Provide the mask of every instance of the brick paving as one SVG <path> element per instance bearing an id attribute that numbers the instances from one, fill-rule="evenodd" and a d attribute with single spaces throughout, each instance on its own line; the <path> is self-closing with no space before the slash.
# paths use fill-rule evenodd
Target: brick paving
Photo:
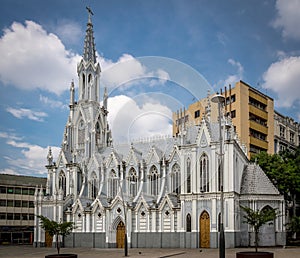
<path id="1" fill-rule="evenodd" d="M 146 257 L 157 258 L 166 258 L 168 257 L 181 258 L 185 257 L 192 258 L 198 257 L 203 258 L 215 258 L 219 257 L 218 249 L 152 249 L 134 248 L 128 250 L 128 257 L 133 258 L 142 258 Z M 36 248 L 29 246 L 0 246 L 0 257 L 6 258 L 29 258 L 43 258 L 47 255 L 56 253 L 56 248 Z M 117 258 L 124 257 L 124 249 L 110 249 L 88 248 L 62 248 L 60 253 L 74 253 L 78 255 L 78 258 L 97 258 L 102 257 Z M 269 251 L 274 252 L 274 258 L 300 258 L 300 247 L 293 247 L 281 248 L 260 248 L 261 251 Z M 243 251 L 252 251 L 252 248 L 236 248 L 234 249 L 226 249 L 226 258 L 236 258 L 236 252 Z"/>

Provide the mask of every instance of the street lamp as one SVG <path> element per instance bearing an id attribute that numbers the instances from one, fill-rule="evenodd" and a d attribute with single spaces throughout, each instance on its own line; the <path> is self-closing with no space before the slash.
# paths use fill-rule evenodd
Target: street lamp
<path id="1" fill-rule="evenodd" d="M 119 187 L 121 194 L 123 209 L 124 213 L 125 227 L 124 245 L 124 256 L 127 257 L 128 255 L 128 247 L 127 230 L 127 217 L 124 197 L 120 181 L 120 177 L 118 180 Z"/>
<path id="2" fill-rule="evenodd" d="M 223 185 L 224 181 L 223 176 L 224 178 L 223 171 L 223 141 L 221 125 L 221 107 L 222 105 L 225 101 L 225 97 L 219 94 L 216 94 L 216 95 L 212 97 L 211 101 L 218 104 L 218 112 L 219 132 L 219 141 L 220 147 L 219 160 L 218 164 L 219 166 L 220 186 L 220 198 L 221 208 L 220 225 L 219 246 L 219 258 L 225 258 L 225 238 L 223 221 L 224 219 L 224 200 Z"/>
<path id="3" fill-rule="evenodd" d="M 127 213 L 124 197 L 122 187 L 120 182 L 120 178 L 119 177 L 118 182 L 120 191 L 122 200 L 123 209 L 124 213 L 125 227 L 124 245 L 124 256 L 127 257 L 128 255 L 128 244 L 127 227 Z M 136 184 L 136 182 L 132 182 L 131 180 L 130 185 L 132 185 Z"/>

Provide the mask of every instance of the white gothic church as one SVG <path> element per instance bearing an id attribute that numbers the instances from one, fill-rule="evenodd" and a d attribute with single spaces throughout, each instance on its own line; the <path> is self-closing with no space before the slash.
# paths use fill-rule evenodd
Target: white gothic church
<path id="1" fill-rule="evenodd" d="M 95 247 L 100 248 L 123 247 L 126 231 L 129 247 L 142 247 L 218 248 L 221 206 L 220 175 L 218 167 L 220 156 L 219 125 L 211 121 L 209 96 L 207 111 L 200 125 L 182 127 L 177 137 L 163 138 L 118 145 L 114 144 L 107 118 L 108 114 L 107 103 L 108 96 L 105 89 L 101 106 L 99 97 L 101 68 L 96 59 L 93 32 L 93 25 L 89 14 L 84 44 L 83 58 L 77 66 L 78 80 L 78 101 L 75 101 L 75 87 L 72 81 L 70 89 L 70 111 L 64 131 L 61 150 L 55 163 L 50 149 L 47 157 L 48 163 L 46 167 L 48 172 L 46 189 L 37 188 L 35 194 L 35 215 L 41 215 L 57 221 L 73 221 L 76 227 L 71 234 L 63 240 L 66 247 Z M 223 117 L 223 122 L 227 129 L 223 131 L 224 213 L 225 247 L 250 246 L 254 242 L 252 228 L 243 222 L 240 205 L 248 206 L 254 209 L 277 209 L 282 216 L 278 216 L 272 225 L 265 225 L 260 232 L 265 236 L 260 239 L 260 245 L 272 246 L 285 244 L 285 203 L 283 198 L 258 165 L 249 163 L 245 150 L 239 142 L 230 123 L 230 119 Z M 50 246 L 55 243 L 39 225 L 39 219 L 35 216 L 34 235 L 34 246 Z"/>

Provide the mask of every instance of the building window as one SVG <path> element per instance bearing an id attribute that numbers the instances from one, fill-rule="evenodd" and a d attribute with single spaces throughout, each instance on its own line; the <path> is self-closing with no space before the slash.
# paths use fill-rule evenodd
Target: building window
<path id="1" fill-rule="evenodd" d="M 12 187 L 8 187 L 7 189 L 7 193 L 10 194 L 14 194 L 14 188 Z"/>
<path id="2" fill-rule="evenodd" d="M 63 195 L 66 196 L 66 179 L 65 175 L 63 171 L 61 171 L 59 175 L 59 189 L 62 190 L 63 190 Z M 29 192 L 28 190 L 28 192 L 27 195 Z"/>
<path id="3" fill-rule="evenodd" d="M 101 131 L 99 121 L 98 123 L 97 121 L 95 130 L 96 132 L 96 136 L 95 134 L 96 140 L 96 144 L 99 148 L 101 141 Z"/>
<path id="4" fill-rule="evenodd" d="M 203 192 L 208 192 L 209 190 L 209 164 L 207 154 L 206 156 L 205 154 L 201 156 L 200 161 L 200 191 Z"/>
<path id="5" fill-rule="evenodd" d="M 81 119 L 78 125 L 78 143 L 80 148 L 81 148 L 85 147 L 83 145 L 85 141 L 85 127 L 83 119 L 82 121 Z"/>
<path id="6" fill-rule="evenodd" d="M 112 168 L 109 179 L 108 180 L 108 197 L 113 198 L 116 196 L 118 187 L 118 179 L 115 171 Z"/>
<path id="7" fill-rule="evenodd" d="M 187 214 L 186 219 L 186 232 L 191 232 L 191 215 L 189 214 Z"/>
<path id="8" fill-rule="evenodd" d="M 0 193 L 2 194 L 6 194 L 6 187 L 4 186 L 0 186 Z"/>
<path id="9" fill-rule="evenodd" d="M 234 94 L 235 95 L 228 96 L 226 99 L 226 105 L 227 105 L 236 101 L 236 95 Z"/>
<path id="10" fill-rule="evenodd" d="M 195 111 L 195 118 L 201 117 L 200 116 L 200 110 L 196 110 L 198 111 Z"/>
<path id="11" fill-rule="evenodd" d="M 186 183 L 187 187 L 187 193 L 190 193 L 191 191 L 191 162 L 189 157 L 187 160 L 187 179 Z"/>
<path id="12" fill-rule="evenodd" d="M 231 111 L 230 116 L 231 118 L 235 118 L 236 116 L 236 110 L 232 110 L 234 111 Z"/>
<path id="13" fill-rule="evenodd" d="M 153 195 L 158 195 L 159 187 L 159 174 L 157 168 L 154 166 L 152 166 L 150 170 L 150 176 L 149 174 L 150 184 L 150 194 Z"/>
<path id="14" fill-rule="evenodd" d="M 250 129 L 250 136 L 251 136 L 260 140 L 266 141 L 266 135 L 253 129 Z"/>
<path id="15" fill-rule="evenodd" d="M 17 188 L 16 186 L 15 190 L 15 194 L 17 194 L 21 195 L 22 191 L 21 192 L 21 188 Z"/>
<path id="16" fill-rule="evenodd" d="M 129 172 L 128 182 L 129 186 L 129 193 L 131 197 L 133 197 L 137 195 L 137 186 L 138 180 L 136 172 L 137 171 L 133 168 L 131 168 Z"/>
<path id="17" fill-rule="evenodd" d="M 250 113 L 249 116 L 250 121 L 253 121 L 261 125 L 266 126 L 267 126 L 267 120 L 264 119 L 260 117 L 255 115 L 255 114 Z"/>
<path id="18" fill-rule="evenodd" d="M 15 200 L 15 207 L 21 207 L 21 200 Z"/>
<path id="19" fill-rule="evenodd" d="M 171 192 L 179 194 L 180 192 L 180 167 L 177 163 L 173 165 L 171 173 Z"/>
<path id="20" fill-rule="evenodd" d="M 259 101 L 251 97 L 249 97 L 249 104 L 261 110 L 265 111 L 267 106 Z"/>
<path id="21" fill-rule="evenodd" d="M 294 132 L 290 132 L 290 143 L 294 143 L 293 144 L 295 143 L 295 136 Z"/>
<path id="22" fill-rule="evenodd" d="M 92 176 L 90 183 L 90 197 L 92 198 L 96 198 L 98 191 L 98 185 L 97 181 L 98 183 L 97 177 L 95 171 L 94 173 L 93 171 Z"/>
<path id="23" fill-rule="evenodd" d="M 285 127 L 281 125 L 280 126 L 280 136 L 281 138 L 285 138 Z"/>

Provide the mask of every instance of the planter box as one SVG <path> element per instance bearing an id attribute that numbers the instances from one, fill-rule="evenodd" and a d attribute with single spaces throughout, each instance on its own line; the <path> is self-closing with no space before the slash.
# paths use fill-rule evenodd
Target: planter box
<path id="1" fill-rule="evenodd" d="M 236 258 L 273 258 L 274 256 L 274 254 L 270 252 L 239 252 L 237 253 L 236 254 Z"/>

